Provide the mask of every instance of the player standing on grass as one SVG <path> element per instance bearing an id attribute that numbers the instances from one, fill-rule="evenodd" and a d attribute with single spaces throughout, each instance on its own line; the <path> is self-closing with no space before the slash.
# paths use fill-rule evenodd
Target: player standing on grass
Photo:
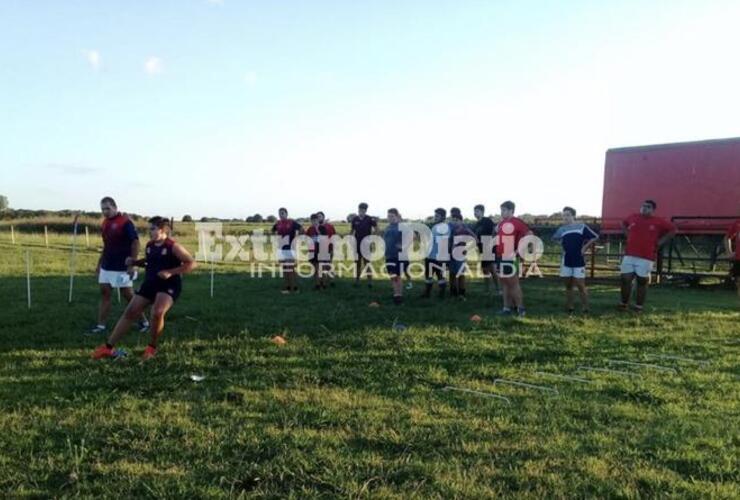
<path id="1" fill-rule="evenodd" d="M 430 247 L 424 262 L 425 286 L 425 290 L 421 297 L 425 298 L 429 298 L 436 278 L 437 282 L 439 297 L 444 299 L 447 283 L 447 276 L 449 265 L 449 255 L 450 249 L 449 244 L 451 237 L 450 225 L 446 221 L 446 210 L 443 208 L 437 208 L 434 212 L 434 217 L 431 226 L 431 236 Z"/>
<path id="2" fill-rule="evenodd" d="M 733 267 L 732 268 L 732 276 L 734 277 L 738 295 L 740 299 L 740 220 L 737 220 L 729 227 L 725 237 L 727 253 L 732 256 Z M 734 245 L 734 255 L 733 252 L 733 243 Z"/>
<path id="3" fill-rule="evenodd" d="M 576 210 L 567 206 L 563 208 L 562 214 L 565 224 L 559 227 L 551 238 L 561 242 L 563 251 L 560 270 L 560 277 L 564 279 L 566 291 L 566 308 L 569 313 L 574 313 L 574 307 L 573 286 L 578 289 L 581 301 L 581 306 L 584 313 L 589 312 L 588 294 L 585 282 L 585 260 L 584 256 L 588 250 L 599 238 L 598 234 L 587 225 L 576 221 Z"/>
<path id="4" fill-rule="evenodd" d="M 331 287 L 335 286 L 333 278 L 334 277 L 333 270 L 333 260 L 334 250 L 333 245 L 330 241 L 328 245 L 329 260 L 324 263 L 325 274 L 324 277 L 325 282 L 328 282 Z M 326 237 L 330 240 L 336 233 L 334 226 L 326 220 L 325 214 L 320 210 L 317 214 L 320 225 L 324 227 Z"/>
<path id="5" fill-rule="evenodd" d="M 127 355 L 124 351 L 119 350 L 114 347 L 128 331 L 132 323 L 151 305 L 151 340 L 143 354 L 143 359 L 148 360 L 156 355 L 158 340 L 163 331 L 165 316 L 181 293 L 182 285 L 181 275 L 188 273 L 196 267 L 196 262 L 186 249 L 168 236 L 169 221 L 161 217 L 154 217 L 149 220 L 150 241 L 146 244 L 145 259 L 139 260 L 132 264 L 146 267 L 145 280 L 118 321 L 106 344 L 99 346 L 92 354 L 93 359 L 114 358 Z"/>
<path id="6" fill-rule="evenodd" d="M 450 211 L 450 228 L 451 232 L 450 263 L 449 267 L 451 287 L 451 294 L 462 300 L 466 300 L 466 278 L 467 268 L 466 259 L 467 251 L 456 257 L 457 253 L 463 251 L 459 249 L 466 247 L 466 241 L 455 241 L 465 236 L 475 239 L 475 235 L 473 231 L 465 225 L 463 217 L 459 208 L 453 207 Z"/>
<path id="7" fill-rule="evenodd" d="M 634 308 L 636 312 L 642 312 L 646 297 L 649 277 L 659 249 L 675 235 L 676 229 L 674 225 L 667 220 L 653 215 L 658 205 L 652 200 L 645 200 L 642 204 L 639 213 L 631 215 L 622 221 L 622 228 L 627 240 L 626 244 L 625 253 L 620 266 L 621 280 L 621 302 L 619 307 L 624 310 L 628 309 L 632 288 L 632 284 L 636 277 L 637 283 L 636 302 Z"/>
<path id="8" fill-rule="evenodd" d="M 474 207 L 474 215 L 477 220 L 474 229 L 476 235 L 482 274 L 483 275 L 486 294 L 490 292 L 492 283 L 498 291 L 498 283 L 495 279 L 495 248 L 492 244 L 496 231 L 496 226 L 491 218 L 485 216 L 485 209 L 484 205 L 480 204 Z M 487 245 L 483 243 L 490 239 L 490 241 Z"/>
<path id="9" fill-rule="evenodd" d="M 520 240 L 524 237 L 532 233 L 526 224 L 520 219 L 514 216 L 515 210 L 515 204 L 511 201 L 506 201 L 500 205 L 502 219 L 497 227 L 497 260 L 499 260 L 497 273 L 503 290 L 503 307 L 500 314 L 507 316 L 515 312 L 520 316 L 525 316 L 525 311 L 522 291 L 519 278 L 519 262 L 517 251 Z"/>
<path id="10" fill-rule="evenodd" d="M 393 291 L 393 302 L 397 305 L 402 305 L 402 277 L 408 264 L 404 251 L 402 243 L 402 232 L 399 225 L 401 220 L 401 216 L 397 209 L 393 208 L 388 210 L 387 215 L 389 225 L 385 229 L 383 236 L 385 245 L 385 254 L 386 270 L 390 277 Z"/>
<path id="11" fill-rule="evenodd" d="M 121 294 L 128 304 L 133 296 L 133 283 L 135 272 L 132 264 L 138 257 L 140 246 L 139 238 L 134 225 L 129 217 L 119 212 L 115 200 L 110 197 L 104 197 L 100 203 L 101 211 L 104 217 L 101 227 L 101 233 L 103 241 L 103 250 L 97 263 L 96 274 L 100 288 L 101 297 L 98 313 L 97 324 L 90 330 L 90 334 L 104 334 L 107 329 L 106 325 L 111 307 L 112 289 L 121 289 Z M 145 315 L 139 319 L 139 330 L 144 332 L 150 327 Z"/>
<path id="12" fill-rule="evenodd" d="M 279 238 L 277 253 L 277 257 L 284 279 L 284 286 L 281 293 L 286 294 L 293 292 L 298 292 L 295 267 L 296 263 L 296 256 L 292 244 L 296 236 L 301 233 L 302 229 L 301 225 L 292 219 L 288 218 L 288 209 L 280 207 L 279 212 L 279 220 L 274 224 L 271 230 L 273 234 L 277 234 Z"/>
<path id="13" fill-rule="evenodd" d="M 306 234 L 311 240 L 311 244 L 310 251 L 311 255 L 310 262 L 313 268 L 314 280 L 314 290 L 326 289 L 325 275 L 329 257 L 326 245 L 327 231 L 326 226 L 320 223 L 320 216 L 317 214 L 311 214 L 310 219 L 311 223 L 310 227 L 306 230 Z"/>
<path id="14" fill-rule="evenodd" d="M 368 204 L 363 202 L 358 205 L 358 215 L 353 218 L 351 222 L 351 230 L 350 234 L 355 238 L 356 244 L 356 275 L 355 286 L 359 285 L 363 268 L 370 262 L 362 255 L 361 248 L 362 241 L 373 233 L 377 226 L 377 221 L 372 217 L 367 214 Z M 372 271 L 368 267 L 367 279 L 368 277 L 368 287 L 372 287 Z"/>

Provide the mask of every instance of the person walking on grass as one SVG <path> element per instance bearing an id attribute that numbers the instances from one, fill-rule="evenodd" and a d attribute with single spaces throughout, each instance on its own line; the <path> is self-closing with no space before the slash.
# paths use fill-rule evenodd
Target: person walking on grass
<path id="1" fill-rule="evenodd" d="M 319 223 L 324 229 L 326 236 L 329 240 L 328 248 L 329 256 L 328 261 L 324 262 L 324 271 L 325 269 L 324 279 L 331 287 L 335 286 L 334 280 L 333 263 L 334 250 L 333 245 L 330 240 L 336 233 L 336 228 L 327 220 L 323 211 L 319 211 L 317 214 Z"/>
<path id="2" fill-rule="evenodd" d="M 595 243 L 600 236 L 586 224 L 576 221 L 576 209 L 567 206 L 563 208 L 562 215 L 565 224 L 559 227 L 551 238 L 560 242 L 562 246 L 562 254 L 560 272 L 560 276 L 564 281 L 566 292 L 566 309 L 571 315 L 574 311 L 574 287 L 579 291 L 582 312 L 587 313 L 589 309 L 588 294 L 585 281 L 585 254 Z"/>
<path id="3" fill-rule="evenodd" d="M 621 301 L 618 308 L 628 311 L 633 281 L 637 280 L 637 288 L 634 308 L 635 312 L 642 312 L 646 298 L 649 279 L 658 252 L 663 245 L 673 238 L 676 232 L 675 226 L 665 219 L 654 215 L 657 205 L 654 200 L 645 200 L 641 205 L 639 213 L 632 214 L 622 221 L 622 229 L 626 237 L 626 243 L 625 254 L 620 265 L 621 281 Z"/>
<path id="4" fill-rule="evenodd" d="M 495 247 L 492 243 L 496 232 L 496 226 L 491 218 L 485 216 L 485 208 L 483 204 L 479 204 L 474 207 L 474 215 L 477 221 L 474 226 L 474 231 L 476 236 L 482 275 L 484 280 L 485 292 L 490 293 L 492 285 L 497 293 L 499 287 L 495 275 Z"/>
<path id="5" fill-rule="evenodd" d="M 390 277 L 393 293 L 393 302 L 397 305 L 401 305 L 403 301 L 402 295 L 403 291 L 402 277 L 409 263 L 403 247 L 402 232 L 400 228 L 401 216 L 397 209 L 392 208 L 387 211 L 388 226 L 385 228 L 383 236 L 385 247 L 385 260 L 386 270 Z"/>
<path id="6" fill-rule="evenodd" d="M 145 258 L 132 263 L 138 266 L 145 266 L 145 280 L 118 321 L 106 343 L 96 348 L 92 355 L 93 359 L 115 358 L 126 356 L 125 352 L 115 347 L 129 330 L 132 322 L 141 316 L 147 307 L 151 306 L 151 339 L 142 356 L 145 361 L 157 355 L 158 341 L 164 329 L 166 315 L 180 295 L 182 290 L 181 275 L 191 272 L 196 266 L 196 262 L 187 250 L 168 236 L 169 221 L 161 217 L 154 217 L 149 220 L 150 241 L 146 245 Z"/>
<path id="7" fill-rule="evenodd" d="M 292 219 L 288 218 L 288 212 L 286 208 L 282 207 L 278 210 L 279 219 L 271 228 L 272 233 L 278 235 L 277 254 L 277 259 L 284 277 L 284 286 L 281 293 L 286 294 L 293 292 L 298 292 L 296 273 L 296 255 L 292 245 L 293 241 L 302 231 L 302 226 Z"/>
<path id="8" fill-rule="evenodd" d="M 326 266 L 328 266 L 330 261 L 329 258 L 327 244 L 326 240 L 327 236 L 327 229 L 325 225 L 321 224 L 319 214 L 311 214 L 310 219 L 311 223 L 310 227 L 306 230 L 306 234 L 310 239 L 310 262 L 313 268 L 314 282 L 314 290 L 326 289 L 326 283 L 325 276 L 327 272 Z"/>
<path id="9" fill-rule="evenodd" d="M 450 280 L 451 285 L 450 290 L 452 295 L 457 297 L 461 300 L 466 300 L 466 275 L 468 271 L 466 260 L 467 254 L 465 236 L 475 241 L 475 233 L 465 225 L 461 211 L 457 206 L 450 209 L 450 231 L 451 235 L 450 252 L 450 264 L 449 268 Z"/>
<path id="10" fill-rule="evenodd" d="M 367 214 L 368 204 L 363 202 L 358 205 L 358 214 L 351 220 L 351 230 L 350 235 L 355 238 L 356 246 L 356 273 L 355 286 L 359 286 L 360 281 L 363 269 L 367 266 L 367 273 L 368 287 L 372 288 L 372 269 L 367 258 L 363 255 L 361 250 L 362 242 L 377 229 L 377 220 Z"/>
<path id="11" fill-rule="evenodd" d="M 525 316 L 526 312 L 524 307 L 523 296 L 519 276 L 519 268 L 520 264 L 517 251 L 520 242 L 523 237 L 533 234 L 528 226 L 520 219 L 514 216 L 515 210 L 515 204 L 511 201 L 506 201 L 500 205 L 501 215 L 501 220 L 497 227 L 496 255 L 499 262 L 497 272 L 503 291 L 503 307 L 499 314 L 508 316 L 515 312 L 518 316 Z"/>
<path id="12" fill-rule="evenodd" d="M 110 313 L 112 294 L 113 289 L 119 289 L 121 294 L 128 304 L 133 297 L 133 286 L 136 275 L 132 263 L 137 260 L 140 249 L 140 243 L 138 234 L 134 225 L 130 218 L 119 211 L 116 202 L 112 197 L 106 196 L 100 202 L 101 211 L 104 218 L 100 228 L 103 242 L 103 249 L 96 266 L 96 274 L 100 290 L 101 297 L 98 309 L 97 322 L 87 334 L 92 335 L 101 335 L 106 333 L 108 317 Z M 144 314 L 139 319 L 138 325 L 141 332 L 146 332 L 149 327 L 149 322 Z"/>
<path id="13" fill-rule="evenodd" d="M 425 286 L 425 290 L 422 295 L 423 298 L 430 298 L 435 281 L 435 276 L 438 289 L 439 298 L 444 298 L 447 285 L 447 276 L 449 265 L 449 259 L 451 232 L 450 225 L 446 220 L 447 211 L 443 208 L 437 208 L 434 212 L 433 222 L 431 224 L 431 237 L 430 246 L 424 262 Z"/>

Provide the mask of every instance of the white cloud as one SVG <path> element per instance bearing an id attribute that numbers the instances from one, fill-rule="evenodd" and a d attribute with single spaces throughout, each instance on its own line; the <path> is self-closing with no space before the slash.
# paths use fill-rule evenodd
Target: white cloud
<path id="1" fill-rule="evenodd" d="M 243 78 L 244 83 L 248 85 L 254 85 L 257 81 L 257 76 L 256 72 L 251 71 L 246 73 L 245 74 Z"/>
<path id="2" fill-rule="evenodd" d="M 162 60 L 158 57 L 154 56 L 150 56 L 144 63 L 144 68 L 147 74 L 154 75 L 162 73 L 163 69 L 163 64 Z"/>
<path id="3" fill-rule="evenodd" d="M 100 67 L 101 61 L 101 57 L 99 51 L 94 49 L 84 50 L 83 52 L 86 59 L 92 68 L 96 70 Z"/>

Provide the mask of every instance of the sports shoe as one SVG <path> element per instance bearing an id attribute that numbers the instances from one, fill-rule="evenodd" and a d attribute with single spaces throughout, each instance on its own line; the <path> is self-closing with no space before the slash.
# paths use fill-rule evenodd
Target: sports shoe
<path id="1" fill-rule="evenodd" d="M 121 358 L 127 356 L 127 352 L 123 350 L 114 348 L 110 348 L 104 344 L 95 349 L 91 356 L 94 359 L 98 360 L 108 358 L 116 359 Z"/>
<path id="2" fill-rule="evenodd" d="M 145 320 L 141 319 L 143 320 L 139 320 L 138 325 L 140 334 L 141 333 L 145 333 L 149 331 L 150 325 L 149 321 Z"/>
<path id="3" fill-rule="evenodd" d="M 502 308 L 498 313 L 499 316 L 511 316 L 512 314 L 512 312 L 510 308 Z"/>
<path id="4" fill-rule="evenodd" d="M 152 345 L 148 345 L 142 355 L 142 360 L 146 361 L 151 359 L 156 356 L 157 352 L 157 348 L 150 346 Z"/>
<path id="5" fill-rule="evenodd" d="M 406 290 L 410 290 L 413 289 L 413 282 L 409 281 L 408 281 L 405 286 Z"/>
<path id="6" fill-rule="evenodd" d="M 526 310 L 523 308 L 519 308 L 517 312 L 518 316 L 521 317 L 525 317 L 526 315 Z"/>
<path id="7" fill-rule="evenodd" d="M 98 325 L 100 324 L 93 326 L 89 331 L 84 334 L 90 336 L 95 336 L 99 335 L 104 334 L 108 331 L 105 325 Z"/>

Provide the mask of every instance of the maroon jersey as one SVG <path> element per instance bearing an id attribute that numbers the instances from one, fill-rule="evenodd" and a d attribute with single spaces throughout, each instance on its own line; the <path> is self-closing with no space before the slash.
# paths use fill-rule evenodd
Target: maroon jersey
<path id="1" fill-rule="evenodd" d="M 291 249 L 291 244 L 295 237 L 297 232 L 301 230 L 301 225 L 292 219 L 287 219 L 283 220 L 279 220 L 272 226 L 272 232 L 280 236 L 285 238 L 281 246 L 282 249 L 287 250 Z"/>
<path id="2" fill-rule="evenodd" d="M 175 243 L 174 239 L 167 238 L 161 243 L 151 241 L 147 243 L 145 252 L 146 256 L 146 281 L 162 281 L 157 275 L 160 271 L 173 269 L 179 267 L 182 263 L 180 259 L 175 255 L 173 250 Z M 166 280 L 169 282 L 170 280 L 179 281 L 181 275 L 175 275 Z"/>
<path id="3" fill-rule="evenodd" d="M 104 219 L 101 225 L 101 232 L 104 245 L 101 262 L 101 268 L 106 270 L 115 271 L 124 271 L 128 268 L 125 263 L 126 259 L 131 256 L 131 244 L 139 238 L 133 223 L 128 216 L 119 213 L 113 217 Z"/>

